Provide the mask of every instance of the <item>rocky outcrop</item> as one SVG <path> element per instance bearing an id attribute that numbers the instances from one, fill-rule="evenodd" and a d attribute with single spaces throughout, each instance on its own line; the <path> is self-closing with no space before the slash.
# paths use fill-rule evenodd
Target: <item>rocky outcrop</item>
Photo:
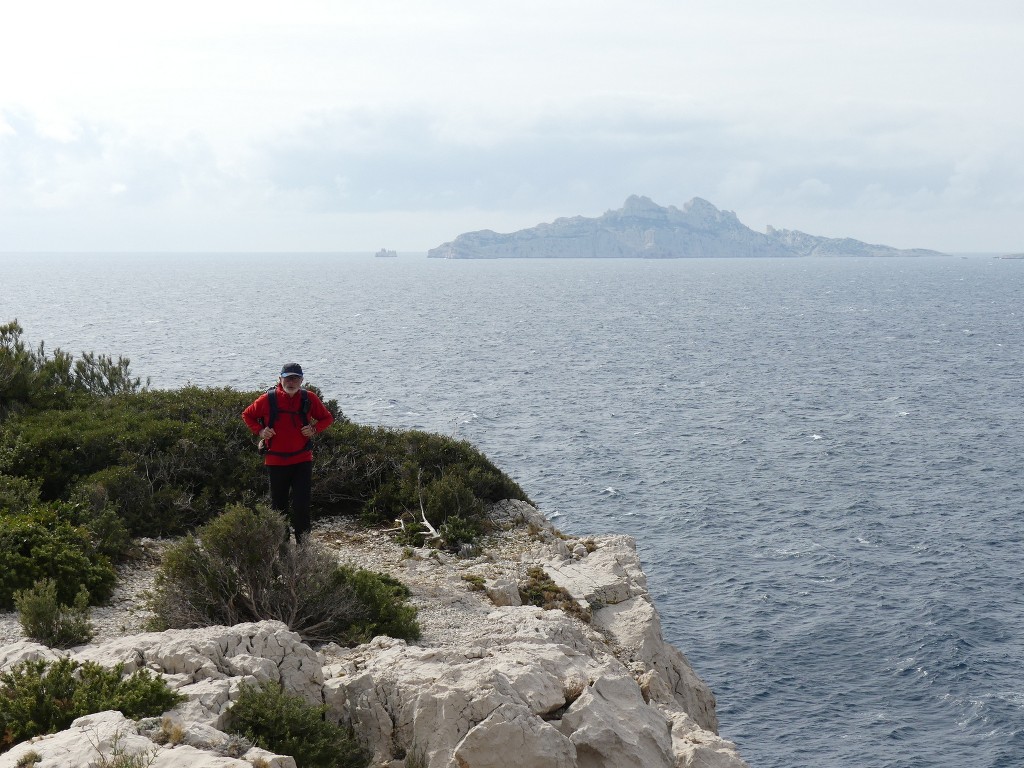
<path id="1" fill-rule="evenodd" d="M 829 238 L 811 235 L 795 230 L 777 229 L 767 226 L 766 238 L 788 249 L 793 256 L 821 257 L 852 256 L 881 257 L 906 256 L 939 256 L 945 254 L 925 249 L 899 249 L 884 245 L 866 243 L 850 238 Z"/>
<path id="2" fill-rule="evenodd" d="M 819 237 L 796 231 L 767 228 L 767 233 L 758 233 L 742 224 L 733 212 L 720 210 L 704 199 L 694 198 L 680 208 L 659 206 L 647 197 L 630 196 L 621 209 L 607 212 L 598 218 L 574 217 L 560 219 L 508 234 L 501 234 L 488 230 L 466 233 L 429 251 L 427 257 L 453 259 L 476 258 L 656 258 L 757 257 L 942 255 L 936 252 L 921 249 L 903 250 L 881 245 L 871 245 L 847 238 L 839 239 Z"/>
<path id="3" fill-rule="evenodd" d="M 339 559 L 359 557 L 387 566 L 416 591 L 427 631 L 416 645 L 383 636 L 350 650 L 332 645 L 314 651 L 281 623 L 268 622 L 117 637 L 66 652 L 78 660 L 156 671 L 188 699 L 164 717 L 137 723 L 109 711 L 78 719 L 69 730 L 20 745 L 0 757 L 0 768 L 19 765 L 30 751 L 40 756 L 40 766 L 88 765 L 119 750 L 147 756 L 153 766 L 295 765 L 290 757 L 259 751 L 224 732 L 242 685 L 271 680 L 311 702 L 326 704 L 328 718 L 351 726 L 373 756 L 372 766 L 451 768 L 585 768 L 639 766 L 646 768 L 738 768 L 745 765 L 732 744 L 718 736 L 714 697 L 678 651 L 664 642 L 632 539 L 623 535 L 572 539 L 554 530 L 538 512 L 522 502 L 504 502 L 491 511 L 496 522 L 512 529 L 475 560 L 460 560 L 426 550 L 403 552 L 384 536 L 337 535 Z M 572 612 L 524 604 L 512 588 L 526 571 L 539 567 L 570 596 Z M 0 648 L 0 669 L 29 658 L 54 658 L 61 653 L 26 641 Z M 168 727 L 179 735 L 169 742 Z"/>

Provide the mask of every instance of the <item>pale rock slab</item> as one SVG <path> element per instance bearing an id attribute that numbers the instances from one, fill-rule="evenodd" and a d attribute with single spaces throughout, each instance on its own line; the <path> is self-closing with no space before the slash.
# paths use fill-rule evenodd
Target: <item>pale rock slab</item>
<path id="1" fill-rule="evenodd" d="M 640 569 L 633 538 L 625 536 L 602 537 L 599 549 L 571 561 L 567 556 L 543 562 L 543 567 L 554 582 L 578 599 L 584 601 L 591 610 L 608 605 L 616 605 L 638 594 L 646 593 L 646 578 Z"/>
<path id="2" fill-rule="evenodd" d="M 112 639 L 94 646 L 84 646 L 73 650 L 71 657 L 81 662 L 92 661 L 107 667 L 123 664 L 126 675 L 143 668 L 164 676 L 169 685 L 190 698 L 177 709 L 186 719 L 220 726 L 224 724 L 231 703 L 236 699 L 243 684 L 255 685 L 267 681 L 280 682 L 288 692 L 316 705 L 322 702 L 323 671 L 317 654 L 281 622 L 267 621 L 241 624 L 231 627 L 217 627 L 149 633 Z"/>
<path id="3" fill-rule="evenodd" d="M 574 768 L 578 765 L 575 745 L 554 727 L 537 716 L 523 711 L 515 706 L 507 704 L 498 707 L 481 722 L 470 730 L 454 750 L 454 760 L 458 766 L 466 768 L 507 768 L 511 764 L 533 768 Z"/>
<path id="4" fill-rule="evenodd" d="M 175 746 L 158 744 L 140 733 L 138 724 L 116 711 L 108 711 L 77 718 L 67 730 L 20 744 L 0 756 L 0 768 L 15 768 L 33 752 L 40 757 L 37 764 L 42 768 L 80 768 L 100 764 L 101 760 L 113 761 L 118 755 L 137 756 L 142 759 L 142 763 L 153 768 L 252 768 L 252 758 L 261 757 L 271 768 L 296 768 L 294 760 L 288 756 L 282 756 L 256 749 L 249 750 L 242 758 L 235 758 L 184 743 Z M 210 743 L 224 743 L 228 736 L 220 733 L 221 741 Z"/>
<path id="5" fill-rule="evenodd" d="M 576 747 L 581 768 L 624 768 L 631 765 L 640 768 L 672 768 L 675 764 L 670 721 L 660 710 L 647 704 L 631 676 L 621 675 L 606 675 L 596 680 L 567 710 L 561 721 L 560 730 L 567 735 Z"/>
<path id="6" fill-rule="evenodd" d="M 485 583 L 484 588 L 488 597 L 495 606 L 522 606 L 522 601 L 517 584 L 513 581 L 509 579 L 496 579 Z"/>
<path id="7" fill-rule="evenodd" d="M 470 647 L 463 650 L 421 648 L 379 638 L 371 644 L 353 649 L 338 663 L 326 667 L 325 699 L 332 717 L 355 724 L 359 734 L 373 734 L 369 744 L 376 760 L 387 760 L 397 747 L 407 752 L 423 751 L 431 766 L 456 765 L 455 753 L 460 749 L 479 760 L 486 730 L 479 730 L 488 719 L 506 740 L 532 743 L 539 733 L 546 741 L 561 744 L 554 753 L 564 757 L 572 753 L 568 742 L 542 719 L 564 707 L 605 666 L 567 646 L 538 643 L 532 639 L 510 639 L 499 645 Z M 606 662 L 627 673 L 612 657 Z"/>
<path id="8" fill-rule="evenodd" d="M 678 709 L 668 708 L 667 715 L 672 725 L 673 748 L 676 761 L 673 768 L 748 768 L 734 744 L 702 728 L 685 712 Z"/>
<path id="9" fill-rule="evenodd" d="M 714 733 L 718 730 L 715 698 L 709 687 L 698 677 L 683 654 L 662 639 L 659 615 L 646 596 L 637 596 L 617 605 L 608 606 L 593 613 L 593 626 L 615 642 L 620 651 L 620 658 L 638 668 L 655 700 L 663 704 L 669 704 L 674 700 L 704 728 Z M 652 675 L 658 675 L 663 685 L 651 684 Z"/>
<path id="10" fill-rule="evenodd" d="M 53 661 L 61 657 L 61 653 L 44 645 L 28 640 L 24 640 L 0 647 L 0 672 L 23 662 L 39 660 Z"/>

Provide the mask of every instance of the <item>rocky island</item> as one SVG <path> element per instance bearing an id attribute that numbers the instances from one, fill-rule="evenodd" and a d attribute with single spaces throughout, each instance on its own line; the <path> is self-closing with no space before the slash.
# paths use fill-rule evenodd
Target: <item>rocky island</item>
<path id="1" fill-rule="evenodd" d="M 923 249 L 903 250 L 883 245 L 874 245 L 847 238 L 827 238 L 769 226 L 765 233 L 756 232 L 742 224 L 733 212 L 720 210 L 706 200 L 694 198 L 680 208 L 659 206 L 647 197 L 630 196 L 619 210 L 609 211 L 597 218 L 576 217 L 560 219 L 508 234 L 501 234 L 488 230 L 466 233 L 429 251 L 428 258 L 464 259 L 477 258 L 691 258 L 728 257 L 937 256 L 939 252 Z"/>
<path id="2" fill-rule="evenodd" d="M 372 756 L 371 766 L 414 768 L 744 768 L 734 744 L 718 737 L 714 697 L 680 652 L 664 641 L 632 538 L 619 535 L 574 538 L 560 533 L 534 508 L 520 500 L 497 503 L 491 512 L 502 531 L 487 539 L 478 557 L 460 558 L 430 549 L 405 549 L 384 532 L 337 522 L 317 525 L 315 539 L 345 560 L 392 574 L 411 586 L 424 632 L 416 644 L 381 636 L 351 649 L 331 644 L 314 650 L 280 622 L 269 621 L 222 627 L 131 634 L 141 621 L 136 600 L 147 584 L 136 578 L 113 602 L 121 611 L 106 616 L 93 642 L 63 652 L 14 636 L 9 615 L 1 627 L 0 672 L 28 659 L 54 660 L 62 655 L 111 667 L 123 663 L 125 674 L 144 668 L 164 677 L 186 700 L 160 718 L 134 721 L 115 711 L 91 714 L 74 721 L 69 729 L 16 745 L 0 757 L 0 768 L 108 765 L 135 756 L 154 768 L 215 768 L 265 766 L 296 768 L 294 759 L 246 744 L 223 730 L 242 686 L 271 680 L 312 703 L 326 707 L 326 717 L 352 728 Z M 534 568 L 541 568 L 572 599 L 569 606 L 547 609 L 522 603 L 520 586 Z"/>

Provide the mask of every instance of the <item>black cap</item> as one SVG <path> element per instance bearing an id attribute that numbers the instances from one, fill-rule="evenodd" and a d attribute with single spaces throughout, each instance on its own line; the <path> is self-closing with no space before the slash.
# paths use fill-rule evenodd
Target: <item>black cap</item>
<path id="1" fill-rule="evenodd" d="M 282 368 L 280 375 L 283 379 L 283 377 L 297 376 L 302 377 L 303 373 L 301 366 L 297 363 L 287 363 Z"/>

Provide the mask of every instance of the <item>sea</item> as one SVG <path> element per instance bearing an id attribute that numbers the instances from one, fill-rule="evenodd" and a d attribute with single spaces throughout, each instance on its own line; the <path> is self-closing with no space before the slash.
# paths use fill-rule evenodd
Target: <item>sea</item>
<path id="1" fill-rule="evenodd" d="M 1024 765 L 1024 262 L 987 257 L 803 259 L 563 260 L 430 260 L 422 254 L 281 254 L 0 254 L 0 322 L 17 318 L 32 344 L 130 357 L 133 371 L 160 389 L 192 384 L 257 390 L 272 385 L 282 362 L 301 361 L 311 381 L 358 423 L 431 430 L 471 441 L 514 478 L 557 526 L 572 534 L 626 533 L 634 536 L 668 640 L 683 651 L 717 696 L 720 730 L 755 768 L 1018 768 Z"/>

